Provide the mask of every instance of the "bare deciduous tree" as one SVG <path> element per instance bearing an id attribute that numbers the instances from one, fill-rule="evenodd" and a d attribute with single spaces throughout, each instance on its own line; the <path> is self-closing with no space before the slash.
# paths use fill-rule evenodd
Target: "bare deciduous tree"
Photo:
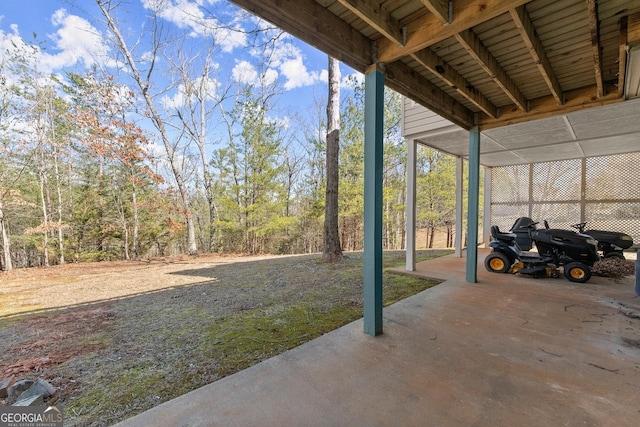
<path id="1" fill-rule="evenodd" d="M 181 201 L 187 226 L 188 239 L 187 244 L 188 253 L 192 255 L 197 254 L 198 250 L 196 241 L 194 216 L 192 211 L 190 197 L 176 147 L 171 141 L 165 122 L 154 102 L 154 98 L 150 92 L 151 81 L 162 44 L 162 27 L 158 22 L 157 14 L 152 15 L 151 48 L 145 58 L 148 66 L 145 77 L 141 74 L 136 60 L 120 30 L 112 14 L 113 10 L 118 6 L 119 2 L 108 0 L 95 0 L 105 18 L 109 29 L 115 38 L 118 46 L 133 77 L 141 92 L 148 110 L 148 114 L 162 141 L 176 184 Z"/>
<path id="2" fill-rule="evenodd" d="M 339 171 L 340 95 L 340 74 L 339 63 L 337 59 L 329 57 L 329 97 L 327 105 L 327 131 L 326 170 L 327 174 L 324 233 L 323 261 L 332 262 L 341 259 L 342 253 L 338 229 L 338 195 Z"/>

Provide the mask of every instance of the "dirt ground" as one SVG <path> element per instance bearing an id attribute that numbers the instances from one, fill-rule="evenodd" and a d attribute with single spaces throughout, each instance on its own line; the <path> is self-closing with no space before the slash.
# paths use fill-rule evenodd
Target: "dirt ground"
<path id="1" fill-rule="evenodd" d="M 19 379 L 33 379 L 70 359 L 106 348 L 110 343 L 100 338 L 113 331 L 119 310 L 116 303 L 140 296 L 156 294 L 168 290 L 174 290 L 218 280 L 210 274 L 212 269 L 225 265 L 234 265 L 241 270 L 242 263 L 266 260 L 269 256 L 236 256 L 204 255 L 196 257 L 159 258 L 142 261 L 129 261 L 75 264 L 42 268 L 18 269 L 11 272 L 0 273 L 0 379 L 13 376 Z M 59 390 L 54 399 L 64 398 L 74 391 L 76 380 L 72 377 L 68 378 L 54 377 L 49 379 Z M 0 398 L 0 405 L 11 403 Z"/>
<path id="2" fill-rule="evenodd" d="M 16 269 L 8 273 L 0 271 L 0 319 L 19 314 L 79 306 L 89 303 L 113 300 L 138 294 L 193 284 L 212 278 L 205 271 L 222 265 L 269 259 L 269 256 L 219 255 L 211 254 L 194 257 L 185 256 L 147 259 L 143 261 L 124 261 L 72 264 L 43 268 Z M 203 271 L 202 275 L 192 274 L 177 274 L 189 268 L 193 266 Z"/>
<path id="3" fill-rule="evenodd" d="M 235 256 L 203 255 L 133 261 L 71 264 L 46 268 L 22 269 L 0 274 L 0 379 L 13 376 L 17 379 L 45 379 L 59 390 L 48 403 L 64 405 L 66 426 L 94 426 L 109 425 L 222 377 L 315 337 L 319 330 L 303 329 L 306 325 L 321 326 L 326 332 L 362 314 L 362 253 L 347 253 L 345 259 L 334 265 L 322 264 L 320 255 L 286 256 Z M 385 294 L 394 294 L 392 290 L 414 286 L 406 277 L 385 273 Z M 405 252 L 385 253 L 384 264 L 402 265 Z M 441 256 L 444 251 L 423 251 L 426 257 Z M 13 403 L 6 399 L 0 399 L 0 406 Z M 405 292 L 418 292 L 425 287 L 420 287 Z M 331 322 L 319 325 L 331 317 Z"/>

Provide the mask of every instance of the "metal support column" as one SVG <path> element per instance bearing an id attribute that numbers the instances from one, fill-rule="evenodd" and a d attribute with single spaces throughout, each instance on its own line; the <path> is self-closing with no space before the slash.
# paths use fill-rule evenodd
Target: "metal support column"
<path id="1" fill-rule="evenodd" d="M 456 182 L 455 189 L 456 187 L 455 201 L 456 205 L 455 222 L 455 237 L 454 245 L 455 255 L 458 259 L 462 257 L 463 239 L 463 234 L 464 230 L 463 223 L 464 208 L 463 203 L 463 157 L 456 157 Z"/>
<path id="2" fill-rule="evenodd" d="M 528 175 L 529 173 L 528 182 L 528 214 L 527 214 L 529 218 L 533 218 L 533 212 L 534 190 L 533 184 L 534 172 L 534 164 L 530 162 L 529 167 Z"/>
<path id="3" fill-rule="evenodd" d="M 416 159 L 417 153 L 417 143 L 415 139 L 407 139 L 407 164 L 406 169 L 407 173 L 406 194 L 406 271 L 415 271 L 416 263 L 416 185 L 416 171 L 417 163 Z"/>
<path id="4" fill-rule="evenodd" d="M 492 169 L 487 167 L 483 168 L 484 174 L 484 203 L 483 226 L 483 242 L 486 247 L 491 239 L 490 226 L 491 228 L 491 205 L 492 183 Z"/>
<path id="5" fill-rule="evenodd" d="M 382 311 L 383 307 L 382 290 L 382 228 L 383 220 L 382 216 L 383 208 L 383 134 L 384 112 L 384 74 L 376 68 L 370 71 L 365 77 L 365 129 L 364 152 L 364 255 L 363 282 L 364 306 L 364 332 L 374 336 L 382 333 Z"/>
<path id="6" fill-rule="evenodd" d="M 480 132 L 477 126 L 470 130 L 469 139 L 469 155 L 468 166 L 469 170 L 468 187 L 468 215 L 467 226 L 468 230 L 467 241 L 466 268 L 466 281 L 470 283 L 477 283 L 477 257 L 478 235 L 479 203 L 479 172 L 480 150 Z"/>

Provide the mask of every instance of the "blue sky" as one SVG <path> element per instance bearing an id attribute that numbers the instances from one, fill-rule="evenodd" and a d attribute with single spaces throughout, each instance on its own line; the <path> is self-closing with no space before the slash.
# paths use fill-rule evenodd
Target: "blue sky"
<path id="1" fill-rule="evenodd" d="M 131 45 L 141 33 L 153 8 L 157 8 L 161 21 L 168 28 L 185 35 L 186 45 L 194 52 L 208 40 L 216 40 L 216 52 L 213 58 L 217 72 L 211 78 L 210 87 L 214 90 L 232 82 L 250 83 L 258 80 L 277 81 L 282 95 L 279 104 L 283 111 L 289 109 L 298 113 L 311 109 L 315 99 L 326 99 L 327 56 L 290 36 L 278 39 L 275 50 L 269 52 L 271 61 L 266 69 L 257 69 L 260 51 L 252 47 L 249 38 L 240 31 L 233 30 L 258 25 L 267 25 L 254 18 L 248 18 L 243 11 L 223 0 L 121 0 L 117 14 L 119 25 L 129 37 Z M 0 52 L 16 44 L 34 44 L 34 32 L 38 40 L 47 47 L 39 53 L 40 71 L 63 74 L 66 70 L 81 72 L 95 65 L 115 75 L 118 67 L 113 45 L 109 43 L 107 30 L 94 0 L 0 0 Z M 180 87 L 164 94 L 166 103 L 180 103 Z M 343 65 L 342 69 L 343 79 L 354 71 Z"/>

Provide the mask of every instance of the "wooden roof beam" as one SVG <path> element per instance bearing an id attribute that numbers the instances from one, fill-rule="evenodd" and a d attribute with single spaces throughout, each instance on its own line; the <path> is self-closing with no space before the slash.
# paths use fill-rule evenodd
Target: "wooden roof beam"
<path id="1" fill-rule="evenodd" d="M 618 81 L 618 94 L 622 91 L 621 96 L 625 95 L 627 89 L 637 93 L 637 82 L 626 82 L 626 77 L 627 67 L 632 64 L 627 64 L 626 62 L 632 49 L 635 51 L 640 48 L 640 13 L 636 13 L 628 16 L 626 22 L 621 21 L 620 48 L 620 64 L 619 73 L 623 76 Z M 622 60 L 624 54 L 625 68 L 622 67 Z M 627 84 L 628 83 L 632 83 L 633 89 L 632 87 L 626 88 Z"/>
<path id="2" fill-rule="evenodd" d="M 627 39 L 626 43 L 631 47 L 640 44 L 640 13 L 636 13 L 628 16 L 627 23 L 626 37 Z"/>
<path id="3" fill-rule="evenodd" d="M 452 122 L 468 130 L 474 126 L 474 113 L 457 101 L 410 67 L 402 62 L 398 61 L 390 64 L 383 64 L 381 67 L 384 73 L 386 86 L 407 97 L 417 102 L 435 113 Z"/>
<path id="4" fill-rule="evenodd" d="M 546 55 L 545 51 L 533 25 L 530 17 L 524 6 L 521 6 L 510 10 L 510 14 L 518 29 L 526 45 L 529 50 L 534 61 L 537 65 L 542 76 L 550 90 L 551 94 L 561 106 L 564 102 L 562 90 L 555 74 Z"/>
<path id="5" fill-rule="evenodd" d="M 449 12 L 449 0 L 421 0 L 425 6 L 443 25 L 447 25 L 452 22 L 452 18 Z"/>
<path id="6" fill-rule="evenodd" d="M 471 30 L 465 30 L 455 36 L 457 40 L 464 48 L 479 64 L 514 103 L 520 109 L 524 111 L 528 111 L 528 101 L 497 61 L 480 40 Z"/>
<path id="7" fill-rule="evenodd" d="M 381 2 L 372 0 L 338 0 L 339 3 L 382 34 L 388 39 L 400 46 L 404 44 L 404 39 L 402 29 L 400 23 L 394 18 L 390 14 L 387 9 L 381 6 Z"/>
<path id="8" fill-rule="evenodd" d="M 447 63 L 440 58 L 431 49 L 427 48 L 410 55 L 434 75 L 439 78 L 492 118 L 496 118 L 498 113 L 496 106 L 492 103 L 481 93 L 477 90 L 463 77 L 458 73 Z"/>
<path id="9" fill-rule="evenodd" d="M 604 97 L 604 86 L 602 72 L 602 66 L 601 51 L 599 37 L 599 24 L 597 6 L 597 0 L 587 0 L 587 9 L 591 38 L 591 43 L 594 61 L 594 68 L 597 91 L 597 97 Z"/>
<path id="10" fill-rule="evenodd" d="M 614 91 L 600 98 L 594 96 L 597 90 L 596 85 L 570 90 L 565 92 L 565 104 L 559 106 L 555 100 L 551 95 L 530 100 L 530 112 L 524 112 L 514 106 L 510 111 L 505 108 L 501 108 L 499 117 L 495 119 L 482 115 L 478 120 L 477 124 L 481 131 L 494 128 L 535 120 L 548 118 L 576 111 L 581 111 L 586 109 L 608 105 L 624 101 Z"/>
<path id="11" fill-rule="evenodd" d="M 362 72 L 375 61 L 372 58 L 372 41 L 354 29 L 347 23 L 333 14 L 314 0 L 231 0 L 231 2 L 266 20 L 353 68 L 358 71 Z"/>
<path id="12" fill-rule="evenodd" d="M 403 46 L 399 46 L 394 42 L 384 39 L 379 42 L 377 48 L 379 62 L 392 62 L 435 44 L 462 31 L 473 27 L 507 12 L 512 9 L 527 3 L 532 0 L 454 0 L 453 5 L 453 21 L 448 25 L 442 25 L 442 21 L 432 13 L 425 15 L 424 19 L 419 19 L 407 25 L 407 43 Z"/>

